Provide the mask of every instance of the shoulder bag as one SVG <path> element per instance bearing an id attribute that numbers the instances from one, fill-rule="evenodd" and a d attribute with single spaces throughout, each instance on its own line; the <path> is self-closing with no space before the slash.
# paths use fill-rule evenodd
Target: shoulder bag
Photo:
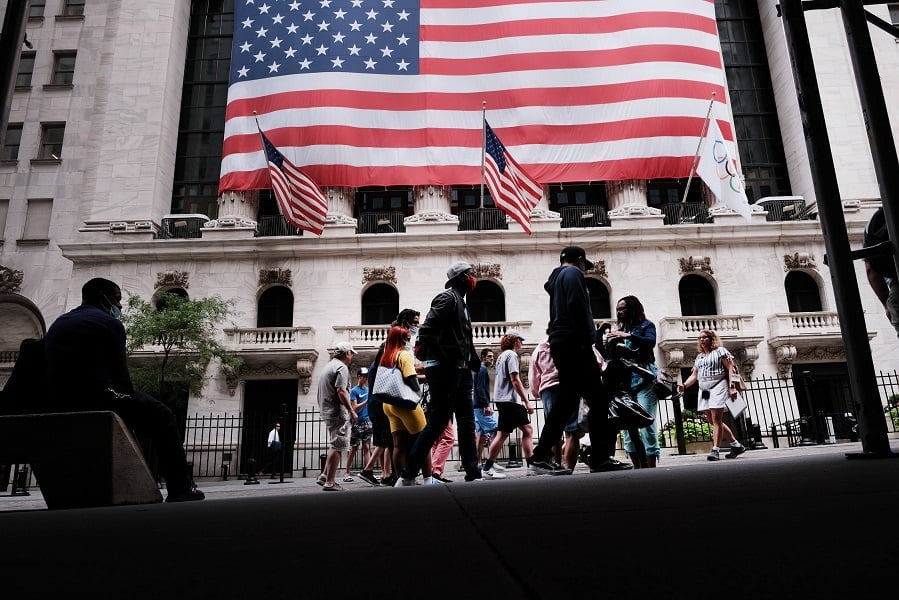
<path id="1" fill-rule="evenodd" d="M 615 430 L 638 429 L 646 427 L 652 424 L 654 420 L 639 404 L 630 393 L 620 391 L 612 393 L 609 403 L 608 414 L 609 430 Z"/>
<path id="2" fill-rule="evenodd" d="M 371 392 L 372 396 L 386 404 L 411 410 L 420 404 L 421 398 L 404 380 L 402 372 L 397 365 L 390 367 L 378 365 L 374 387 Z"/>

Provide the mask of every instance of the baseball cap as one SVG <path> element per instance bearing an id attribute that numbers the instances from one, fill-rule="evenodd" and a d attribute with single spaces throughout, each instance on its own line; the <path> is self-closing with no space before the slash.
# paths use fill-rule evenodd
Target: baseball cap
<path id="1" fill-rule="evenodd" d="M 468 263 L 463 261 L 459 261 L 452 264 L 447 271 L 447 283 L 445 284 L 445 288 L 450 287 L 451 283 L 450 282 L 461 275 L 471 270 L 472 266 Z"/>
<path id="2" fill-rule="evenodd" d="M 517 337 L 519 339 L 524 343 L 525 339 L 518 330 L 514 329 L 510 329 L 505 332 L 506 337 L 507 336 Z"/>
<path id="3" fill-rule="evenodd" d="M 594 268 L 594 263 L 587 259 L 586 254 L 584 249 L 578 246 L 568 246 L 561 251 L 560 256 L 560 262 L 576 263 L 578 259 L 583 258 L 585 262 L 585 266 L 587 270 Z"/>
<path id="4" fill-rule="evenodd" d="M 350 342 L 338 342 L 335 347 L 335 351 L 339 353 L 342 352 L 346 353 L 347 352 L 355 354 L 356 352 Z"/>
<path id="5" fill-rule="evenodd" d="M 367 375 L 369 373 L 369 369 L 366 367 L 362 367 L 357 370 L 357 376 Z"/>

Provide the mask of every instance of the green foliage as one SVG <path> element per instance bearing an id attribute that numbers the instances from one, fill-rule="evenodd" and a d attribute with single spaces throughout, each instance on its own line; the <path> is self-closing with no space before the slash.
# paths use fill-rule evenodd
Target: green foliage
<path id="1" fill-rule="evenodd" d="M 233 302 L 216 297 L 192 300 L 168 293 L 159 308 L 135 295 L 130 295 L 122 319 L 128 334 L 127 350 L 132 359 L 128 364 L 135 388 L 164 399 L 185 389 L 196 395 L 201 392 L 208 363 L 213 358 L 219 359 L 225 373 L 235 373 L 243 361 L 219 343 L 216 338 L 221 323 L 233 313 Z M 134 355 L 141 355 L 146 351 L 154 351 L 136 361 Z"/>
<path id="2" fill-rule="evenodd" d="M 899 394 L 892 394 L 887 400 L 887 405 L 884 409 L 884 412 L 889 414 L 893 425 L 893 430 L 899 432 Z"/>
<path id="3" fill-rule="evenodd" d="M 684 439 L 685 443 L 690 443 L 700 441 L 707 441 L 712 439 L 712 426 L 693 411 L 689 410 L 685 410 L 683 414 L 683 423 Z M 660 430 L 658 435 L 660 444 L 666 446 L 667 438 L 676 439 L 676 426 L 673 420 L 665 424 Z"/>

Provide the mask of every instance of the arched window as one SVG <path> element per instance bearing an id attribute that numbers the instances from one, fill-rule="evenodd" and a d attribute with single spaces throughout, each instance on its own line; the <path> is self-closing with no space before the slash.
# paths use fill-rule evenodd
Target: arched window
<path id="1" fill-rule="evenodd" d="M 822 304 L 817 283 L 813 277 L 806 273 L 799 271 L 792 271 L 787 274 L 784 285 L 790 312 L 818 312 L 822 310 Z"/>
<path id="2" fill-rule="evenodd" d="M 363 293 L 362 300 L 362 325 L 378 325 L 392 323 L 399 311 L 398 293 L 395 288 L 387 284 L 374 284 Z"/>
<path id="3" fill-rule="evenodd" d="M 179 297 L 184 300 L 188 300 L 189 298 L 188 293 L 182 288 L 171 288 L 166 290 L 157 297 L 155 304 L 156 310 L 164 310 L 166 305 L 166 297 L 170 295 Z"/>
<path id="4" fill-rule="evenodd" d="M 587 287 L 590 297 L 590 302 L 593 319 L 607 319 L 611 318 L 611 312 L 609 292 L 605 285 L 598 279 L 587 277 L 586 280 Z"/>
<path id="5" fill-rule="evenodd" d="M 293 327 L 293 320 L 294 297 L 290 289 L 283 286 L 274 286 L 264 291 L 258 300 L 257 313 L 257 327 Z"/>
<path id="6" fill-rule="evenodd" d="M 679 285 L 679 294 L 682 316 L 716 315 L 717 311 L 714 289 L 709 281 L 700 275 L 688 274 L 681 279 Z"/>
<path id="7" fill-rule="evenodd" d="M 468 307 L 471 322 L 502 322 L 506 320 L 504 293 L 500 286 L 490 280 L 480 280 L 473 291 L 468 294 L 466 303 Z"/>

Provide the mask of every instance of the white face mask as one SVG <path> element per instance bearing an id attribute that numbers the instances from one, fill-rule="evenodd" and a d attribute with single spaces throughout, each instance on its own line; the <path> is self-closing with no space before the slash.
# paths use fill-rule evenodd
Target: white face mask
<path id="1" fill-rule="evenodd" d="M 419 331 L 419 327 L 417 326 L 411 326 L 409 329 L 409 331 L 412 336 L 416 336 L 417 335 Z"/>

